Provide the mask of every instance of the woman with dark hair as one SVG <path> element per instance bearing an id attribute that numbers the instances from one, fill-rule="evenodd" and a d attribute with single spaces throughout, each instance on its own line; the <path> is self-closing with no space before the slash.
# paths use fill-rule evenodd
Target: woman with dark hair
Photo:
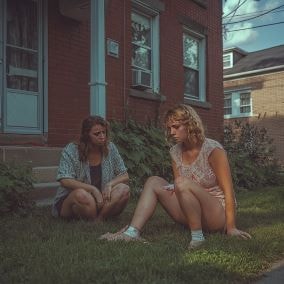
<path id="1" fill-rule="evenodd" d="M 226 153 L 222 146 L 219 142 L 205 137 L 203 124 L 200 118 L 193 108 L 186 105 L 178 105 L 167 112 L 165 116 L 165 123 L 167 139 L 175 142 L 170 151 L 174 179 L 174 184 L 170 184 L 162 178 L 155 176 L 149 178 L 146 182 L 135 211 L 129 226 L 114 234 L 108 233 L 102 236 L 101 239 L 114 240 L 124 240 L 128 241 L 141 239 L 140 233 L 146 223 L 154 213 L 158 201 L 171 217 L 175 221 L 188 227 L 191 232 L 191 240 L 189 245 L 189 249 L 197 247 L 205 241 L 203 232 L 224 232 L 228 235 L 235 236 L 246 239 L 251 238 L 249 234 L 236 228 L 235 213 L 236 205 L 230 169 Z"/>
<path id="2" fill-rule="evenodd" d="M 129 179 L 126 167 L 115 145 L 109 141 L 109 123 L 100 116 L 91 116 L 83 120 L 81 131 L 80 139 L 78 143 L 69 143 L 62 151 L 57 178 L 60 183 L 54 202 L 52 209 L 52 215 L 56 217 L 70 218 L 77 217 L 100 221 L 113 216 L 120 214 L 127 204 L 129 197 L 129 188 L 126 184 Z"/>

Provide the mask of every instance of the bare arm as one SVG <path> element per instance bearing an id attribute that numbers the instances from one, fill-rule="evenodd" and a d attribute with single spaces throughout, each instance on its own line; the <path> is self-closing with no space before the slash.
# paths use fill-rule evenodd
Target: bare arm
<path id="1" fill-rule="evenodd" d="M 104 201 L 102 199 L 102 196 L 100 192 L 95 186 L 85 183 L 82 182 L 75 179 L 68 178 L 64 178 L 59 181 L 62 186 L 71 190 L 81 188 L 85 190 L 89 193 L 93 195 L 96 201 L 100 203 L 100 202 Z"/>
<path id="2" fill-rule="evenodd" d="M 120 183 L 127 183 L 129 181 L 129 177 L 128 173 L 124 173 L 124 174 L 117 176 L 115 178 L 108 182 L 108 184 L 112 187 L 113 187 Z"/>
<path id="3" fill-rule="evenodd" d="M 215 148 L 209 157 L 209 162 L 217 178 L 218 183 L 220 187 L 223 191 L 225 196 L 226 213 L 226 217 L 227 229 L 229 230 L 236 227 L 235 220 L 235 205 L 233 187 L 230 169 L 229 163 L 225 152 L 221 149 Z"/>
<path id="4" fill-rule="evenodd" d="M 209 162 L 217 178 L 218 183 L 220 187 L 223 191 L 225 196 L 225 210 L 226 220 L 227 234 L 240 236 L 244 238 L 250 238 L 250 235 L 237 229 L 236 226 L 236 216 L 235 199 L 231 174 L 229 163 L 227 156 L 224 150 L 217 148 L 212 151 L 209 157 Z"/>
<path id="5" fill-rule="evenodd" d="M 113 187 L 120 183 L 127 183 L 129 181 L 129 177 L 128 173 L 123 173 L 125 174 L 119 175 L 117 176 L 106 184 L 102 191 L 102 193 L 104 200 L 109 201 L 110 201 L 111 197 L 111 192 Z"/>
<path id="6" fill-rule="evenodd" d="M 172 167 L 174 178 L 175 179 L 180 176 L 180 174 L 177 168 L 176 162 L 173 160 L 172 161 Z"/>

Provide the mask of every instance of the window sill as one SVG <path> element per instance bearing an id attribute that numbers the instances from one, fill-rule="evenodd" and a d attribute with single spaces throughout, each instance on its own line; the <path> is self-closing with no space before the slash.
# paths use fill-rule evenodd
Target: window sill
<path id="1" fill-rule="evenodd" d="M 163 102 L 166 101 L 166 97 L 160 94 L 154 93 L 151 91 L 145 91 L 134 89 L 130 89 L 130 91 L 129 95 L 133 97 L 144 99 L 150 100 Z"/>
<path id="2" fill-rule="evenodd" d="M 253 115 L 248 113 L 249 114 L 235 115 L 224 115 L 224 119 L 231 119 L 244 118 L 248 118 L 253 117 Z"/>
<path id="3" fill-rule="evenodd" d="M 205 102 L 194 100 L 188 98 L 184 98 L 184 103 L 187 104 L 194 106 L 201 107 L 199 108 L 211 109 L 212 107 L 211 103 L 207 102 Z"/>

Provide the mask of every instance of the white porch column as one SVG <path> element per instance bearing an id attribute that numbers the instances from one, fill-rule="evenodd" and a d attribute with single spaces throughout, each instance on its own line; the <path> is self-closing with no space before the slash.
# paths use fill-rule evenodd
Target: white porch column
<path id="1" fill-rule="evenodd" d="M 91 46 L 90 77 L 90 115 L 99 115 L 105 118 L 106 112 L 106 101 L 105 88 L 106 84 L 105 79 L 105 8 L 105 4 L 104 0 L 91 0 L 91 25 L 90 29 L 91 35 Z"/>

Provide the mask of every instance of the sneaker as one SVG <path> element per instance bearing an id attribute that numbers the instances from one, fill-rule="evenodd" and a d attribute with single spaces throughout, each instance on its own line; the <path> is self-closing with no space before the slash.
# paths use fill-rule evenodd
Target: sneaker
<path id="1" fill-rule="evenodd" d="M 201 246 L 205 241 L 206 240 L 194 240 L 196 241 L 191 240 L 189 245 L 188 249 L 191 250 L 195 249 Z"/>

